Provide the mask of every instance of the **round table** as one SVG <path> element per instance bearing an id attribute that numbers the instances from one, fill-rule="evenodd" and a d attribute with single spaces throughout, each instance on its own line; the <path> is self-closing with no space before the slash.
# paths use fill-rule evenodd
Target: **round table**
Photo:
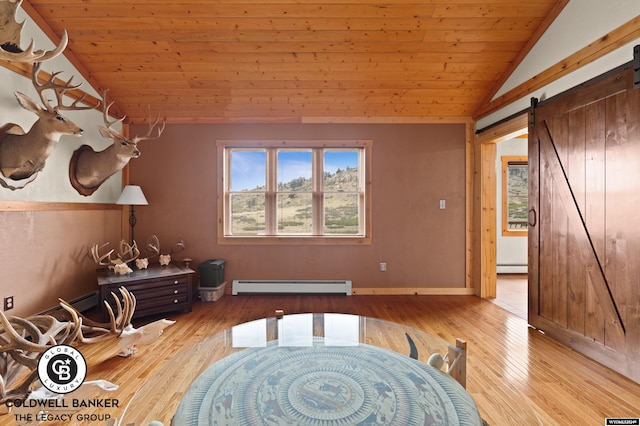
<path id="1" fill-rule="evenodd" d="M 150 378 L 129 403 L 120 424 L 148 425 L 152 420 L 183 426 L 236 425 L 431 425 L 482 425 L 482 419 L 471 395 L 451 376 L 427 363 L 430 356 L 437 353 L 443 356 L 448 353 L 450 345 L 445 341 L 429 334 L 395 323 L 355 315 L 327 314 L 300 314 L 250 321 L 205 339 L 175 356 Z M 406 348 L 403 354 L 389 348 Z"/>

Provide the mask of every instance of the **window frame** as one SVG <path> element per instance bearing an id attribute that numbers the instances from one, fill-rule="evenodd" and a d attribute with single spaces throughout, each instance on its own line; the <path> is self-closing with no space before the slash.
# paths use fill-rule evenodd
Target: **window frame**
<path id="1" fill-rule="evenodd" d="M 371 244 L 371 232 L 372 228 L 371 211 L 372 190 L 371 186 L 372 140 L 217 140 L 217 147 L 217 240 L 218 244 L 265 244 L 344 245 Z M 230 228 L 229 205 L 229 192 L 226 184 L 230 176 L 229 160 L 227 155 L 228 149 L 270 149 L 274 150 L 283 149 L 339 149 L 360 148 L 364 150 L 359 167 L 363 167 L 363 192 L 364 200 L 360 214 L 360 221 L 364 222 L 362 229 L 363 235 L 311 235 L 307 234 L 259 235 L 229 235 L 226 230 Z M 269 157 L 276 157 L 267 153 L 267 171 L 276 165 L 270 163 Z M 277 207 L 270 213 L 267 206 L 266 215 L 276 214 Z M 323 211 L 315 211 L 314 214 L 323 214 Z M 314 202 L 314 207 L 318 208 L 319 204 Z M 325 192 L 321 192 L 318 196 L 323 196 Z M 270 230 L 270 223 L 265 226 Z"/>
<path id="2" fill-rule="evenodd" d="M 509 228 L 509 198 L 508 194 L 509 184 L 509 166 L 528 167 L 528 156 L 501 156 L 502 168 L 502 236 L 508 237 L 511 236 L 528 236 L 528 226 L 524 228 Z"/>

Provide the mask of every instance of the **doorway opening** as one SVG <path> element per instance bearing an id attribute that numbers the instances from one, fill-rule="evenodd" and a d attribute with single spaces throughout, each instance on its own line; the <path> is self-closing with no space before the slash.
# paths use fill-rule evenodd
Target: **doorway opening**
<path id="1" fill-rule="evenodd" d="M 497 293 L 496 298 L 490 300 L 495 304 L 523 319 L 527 321 L 528 309 L 528 274 L 521 274 L 508 273 L 497 275 Z"/>
<path id="2" fill-rule="evenodd" d="M 508 222 L 519 222 L 508 215 L 503 215 L 504 207 L 503 193 L 508 194 L 507 190 L 503 189 L 505 164 L 510 163 L 505 159 L 518 157 L 519 162 L 528 156 L 528 114 L 524 113 L 493 128 L 488 132 L 481 132 L 476 139 L 476 155 L 480 155 L 480 206 L 480 223 L 486 223 L 480 237 L 481 253 L 487 254 L 482 259 L 480 268 L 482 272 L 480 295 L 521 318 L 528 320 L 528 277 L 527 273 L 528 251 L 527 224 L 515 230 L 509 228 Z M 526 192 L 528 196 L 528 186 L 525 182 Z M 525 205 L 525 219 L 528 210 Z"/>
<path id="3" fill-rule="evenodd" d="M 500 141 L 496 146 L 496 271 L 497 275 L 495 303 L 514 314 L 526 320 L 527 316 L 528 294 L 527 268 L 528 258 L 528 132 L 516 137 Z"/>

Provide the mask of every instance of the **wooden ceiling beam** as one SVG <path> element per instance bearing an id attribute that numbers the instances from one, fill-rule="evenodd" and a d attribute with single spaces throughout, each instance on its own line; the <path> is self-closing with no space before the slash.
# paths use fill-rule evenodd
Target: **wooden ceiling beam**
<path id="1" fill-rule="evenodd" d="M 624 24 L 561 61 L 555 64 L 504 94 L 487 103 L 483 103 L 479 109 L 474 113 L 474 118 L 480 119 L 520 99 L 528 97 L 533 92 L 586 65 L 619 48 L 640 38 L 640 16 L 637 16 Z M 633 52 L 630 52 L 630 61 Z"/>
<path id="2" fill-rule="evenodd" d="M 29 16 L 53 43 L 54 45 L 58 45 L 61 39 L 62 30 L 60 33 L 55 32 L 30 3 L 29 0 L 24 0 L 21 6 Z M 67 47 L 63 53 L 66 58 L 94 90 L 98 93 L 102 93 L 105 89 L 99 85 L 97 81 L 93 78 L 82 62 L 78 60 L 68 47 Z M 115 104 L 110 111 L 111 114 L 122 115 L 122 110 Z M 89 93 L 81 89 L 77 92 L 87 93 L 88 98 L 94 98 Z"/>

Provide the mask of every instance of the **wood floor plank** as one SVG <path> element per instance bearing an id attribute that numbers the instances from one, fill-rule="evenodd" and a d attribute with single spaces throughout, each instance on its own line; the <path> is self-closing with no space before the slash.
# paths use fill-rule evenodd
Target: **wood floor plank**
<path id="1" fill-rule="evenodd" d="M 102 396 L 119 400 L 119 408 L 82 409 L 81 414 L 105 414 L 121 416 L 126 404 L 143 384 L 176 354 L 209 336 L 236 324 L 274 315 L 275 309 L 283 309 L 286 314 L 309 312 L 337 312 L 364 315 L 401 323 L 434 334 L 453 343 L 457 337 L 466 340 L 468 349 L 467 388 L 477 402 L 484 418 L 492 425 L 529 425 L 527 416 L 514 417 L 512 413 L 522 407 L 531 407 L 544 425 L 604 425 L 606 417 L 640 417 L 640 385 L 581 355 L 527 325 L 526 321 L 490 302 L 471 296 L 344 296 L 306 295 L 300 296 L 250 295 L 232 296 L 228 295 L 215 302 L 195 303 L 192 313 L 167 316 L 177 322 L 165 330 L 163 335 L 151 344 L 139 347 L 137 353 L 127 358 L 119 357 L 116 347 L 105 342 L 78 346 L 89 364 L 87 380 L 106 379 L 120 386 L 117 392 Z M 166 391 L 175 393 L 177 402 L 182 397 L 179 382 L 190 379 L 182 366 L 176 366 Z M 11 415 L 0 416 L 0 424 L 15 425 Z M 397 341 L 399 353 L 406 351 L 406 342 L 401 339 Z M 73 421 L 72 426 L 88 423 Z M 164 410 L 170 418 L 170 406 Z"/>

